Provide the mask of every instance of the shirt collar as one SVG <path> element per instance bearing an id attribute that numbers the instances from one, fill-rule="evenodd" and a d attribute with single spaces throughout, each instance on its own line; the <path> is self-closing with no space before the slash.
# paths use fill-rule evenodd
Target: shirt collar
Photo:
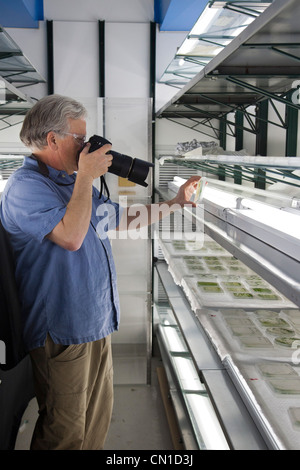
<path id="1" fill-rule="evenodd" d="M 48 165 L 46 165 L 48 169 L 49 173 L 49 176 L 53 181 L 63 183 L 64 181 L 68 182 L 74 179 L 75 173 L 71 174 L 73 175 L 68 175 L 68 173 L 62 170 L 57 170 L 52 167 Z M 38 163 L 35 157 L 31 155 L 32 156 L 25 156 L 24 159 L 24 166 L 33 166 L 38 169 Z"/>

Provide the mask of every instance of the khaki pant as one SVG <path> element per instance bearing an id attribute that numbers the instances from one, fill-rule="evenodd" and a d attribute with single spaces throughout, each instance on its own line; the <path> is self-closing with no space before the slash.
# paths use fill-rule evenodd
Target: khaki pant
<path id="1" fill-rule="evenodd" d="M 30 353 L 32 361 L 37 400 L 39 405 L 39 416 L 33 436 L 30 450 L 95 450 L 103 448 L 110 423 L 113 403 L 113 374 L 110 336 L 98 341 L 75 345 L 65 346 L 54 344 L 52 340 L 48 334 L 45 346 L 34 350 Z"/>

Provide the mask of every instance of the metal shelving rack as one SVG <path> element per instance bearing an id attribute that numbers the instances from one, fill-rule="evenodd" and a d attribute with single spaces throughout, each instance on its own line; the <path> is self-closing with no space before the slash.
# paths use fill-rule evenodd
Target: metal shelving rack
<path id="1" fill-rule="evenodd" d="M 296 124 L 300 107 L 298 100 L 300 45 L 300 36 L 297 19 L 300 14 L 300 3 L 296 0 L 276 0 L 239 35 L 234 39 L 213 59 L 156 114 L 157 119 L 167 119 L 200 132 L 199 124 L 213 128 L 222 143 L 224 128 L 235 124 L 235 138 L 239 140 L 240 132 L 246 130 L 256 134 L 259 148 L 263 139 L 261 129 L 269 120 L 261 111 L 267 101 L 284 103 L 286 107 L 286 118 L 294 112 Z M 270 231 L 257 235 L 247 223 L 240 224 L 241 218 L 235 207 L 230 207 L 225 210 L 207 202 L 206 207 L 206 230 L 226 248 L 257 271 L 295 303 L 300 306 L 298 270 L 298 261 L 287 252 L 284 237 L 273 240 L 275 245 L 271 247 L 268 238 Z M 280 157 L 277 165 L 262 157 L 258 158 L 255 164 L 255 156 L 250 163 L 245 165 L 242 158 L 234 163 L 216 156 L 193 161 L 172 157 L 173 163 L 212 173 L 224 180 L 225 175 L 233 176 L 235 182 L 241 183 L 243 178 L 254 182 L 256 188 L 265 188 L 267 182 L 273 183 L 278 181 L 297 187 L 299 186 L 299 175 L 292 170 L 299 169 L 299 159 L 291 157 L 286 159 L 286 165 Z M 240 119 L 241 114 L 249 121 L 247 108 L 254 104 L 258 110 L 255 125 L 245 128 Z M 296 132 L 293 126 L 291 130 L 287 120 L 281 125 L 286 128 L 287 144 L 287 151 L 295 147 Z M 238 118 L 233 122 L 228 122 L 227 118 L 228 112 L 234 110 Z M 215 122 L 220 122 L 220 128 L 214 129 Z"/>
<path id="2" fill-rule="evenodd" d="M 10 127 L 22 121 L 24 115 L 36 101 L 21 91 L 22 88 L 41 83 L 45 83 L 45 79 L 41 76 L 23 53 L 19 46 L 13 40 L 4 29 L 0 25 L 0 116 L 1 126 L 0 130 Z M 21 118 L 18 120 L 18 115 Z"/>
<path id="3" fill-rule="evenodd" d="M 198 132 L 204 133 L 207 128 L 207 134 L 223 143 L 228 135 L 235 137 L 239 147 L 243 132 L 250 132 L 257 137 L 257 154 L 264 155 L 265 127 L 268 122 L 287 130 L 286 156 L 296 156 L 295 150 L 297 115 L 300 108 L 298 98 L 300 47 L 300 36 L 297 22 L 300 12 L 300 4 L 295 0 L 276 0 L 240 34 L 234 39 L 198 73 L 164 106 L 156 114 L 157 119 L 164 118 Z M 269 119 L 266 106 L 269 102 L 278 117 L 278 122 L 273 122 Z M 276 103 L 286 104 L 286 116 L 282 117 Z M 256 114 L 251 113 L 251 106 L 256 106 Z M 235 113 L 234 121 L 229 117 L 229 113 Z"/>
<path id="4" fill-rule="evenodd" d="M 208 156 L 190 159 L 173 156 L 167 157 L 163 155 L 163 161 L 169 162 L 174 164 L 210 174 L 214 176 L 223 177 L 234 178 L 238 171 L 244 181 L 255 183 L 261 178 L 266 183 L 273 184 L 277 182 L 300 188 L 300 176 L 294 171 L 300 169 L 300 158 L 292 157 L 288 158 L 270 157 L 233 157 L 226 155 L 206 155 Z M 263 176 L 258 174 L 258 170 L 263 170 Z M 236 166 L 240 167 L 237 171 Z"/>
<path id="5" fill-rule="evenodd" d="M 220 198 L 212 197 L 205 189 L 203 202 L 205 233 L 293 302 L 295 310 L 300 307 L 300 286 L 299 269 L 300 237 L 290 234 L 285 226 L 275 229 L 263 220 L 257 223 L 248 218 L 251 211 L 247 202 L 263 205 L 265 209 L 275 210 L 279 214 L 290 214 L 298 223 L 299 211 L 299 159 L 295 158 L 299 104 L 298 97 L 300 48 L 300 36 L 297 22 L 300 12 L 300 3 L 295 0 L 276 0 L 237 37 L 233 40 L 180 90 L 156 115 L 157 119 L 166 119 L 201 133 L 206 128 L 211 132 L 210 136 L 219 139 L 222 148 L 227 134 L 236 137 L 236 150 L 241 150 L 242 132 L 250 132 L 256 136 L 257 155 L 267 155 L 263 152 L 267 123 L 274 124 L 286 129 L 286 158 L 278 158 L 277 163 L 261 156 L 248 163 L 214 155 L 202 157 L 194 161 L 172 155 L 166 160 L 169 164 L 211 174 L 208 186 L 214 191 L 220 191 Z M 221 410 L 223 403 L 218 391 L 225 389 L 231 400 L 236 395 L 241 401 L 240 413 L 249 413 L 254 422 L 242 423 L 241 432 L 250 432 L 253 438 L 258 431 L 263 443 L 250 444 L 250 448 L 264 448 L 272 449 L 289 448 L 288 435 L 282 435 L 287 428 L 274 425 L 271 408 L 265 413 L 264 407 L 257 406 L 245 382 L 244 369 L 260 359 L 238 353 L 238 359 L 230 354 L 221 357 L 218 365 L 207 362 L 207 366 L 201 362 L 201 353 L 206 354 L 202 333 L 211 340 L 214 332 L 209 323 L 209 312 L 201 307 L 195 312 L 187 300 L 185 293 L 174 281 L 170 273 L 171 267 L 161 261 L 156 268 L 181 332 L 185 339 L 199 374 L 207 389 L 225 431 L 231 422 L 241 423 L 230 406 L 226 417 Z M 174 192 L 166 187 L 156 187 L 156 200 L 167 200 L 174 197 Z M 266 184 L 283 185 L 295 193 L 265 190 Z M 266 108 L 270 103 L 278 117 L 278 123 L 270 122 Z M 185 208 L 184 215 L 194 221 L 198 214 L 192 209 Z M 282 119 L 276 103 L 285 104 L 286 114 Z M 255 187 L 238 184 L 243 181 L 253 182 Z M 245 445 L 229 440 L 234 448 Z M 250 105 L 256 108 L 255 116 L 250 113 Z M 234 183 L 225 182 L 225 177 L 234 178 Z M 229 120 L 229 113 L 235 113 L 235 120 Z M 210 343 L 211 348 L 219 350 L 217 344 Z M 285 444 L 280 443 L 280 433 Z M 217 342 L 223 340 L 222 333 Z"/>
<path id="6" fill-rule="evenodd" d="M 272 0 L 268 1 L 242 0 L 238 1 L 234 0 L 224 1 L 214 0 L 210 0 L 202 14 L 177 51 L 175 56 L 161 77 L 160 82 L 180 89 L 183 86 L 210 62 L 216 54 L 216 51 L 226 47 L 231 41 L 269 6 Z"/>
<path id="7" fill-rule="evenodd" d="M 265 359 L 265 351 L 257 352 L 239 350 L 237 354 L 231 350 L 231 346 L 223 352 L 223 342 L 230 345 L 230 338 L 226 337 L 226 328 L 216 335 L 215 326 L 219 324 L 208 319 L 220 316 L 220 307 L 210 308 L 195 304 L 195 299 L 190 298 L 190 285 L 185 283 L 178 285 L 178 260 L 168 257 L 163 254 L 155 267 L 177 321 L 178 326 L 187 344 L 201 380 L 204 384 L 222 425 L 231 449 L 288 449 L 290 445 L 295 446 L 295 435 L 291 443 L 286 436 L 281 442 L 282 433 L 289 434 L 289 422 L 281 428 L 273 424 L 269 406 L 266 412 L 265 405 L 260 402 L 258 406 L 245 377 L 245 371 L 250 368 L 255 371 L 256 364 Z M 284 204 L 296 202 L 293 198 L 270 193 L 264 190 L 245 188 L 243 195 L 243 186 L 228 184 L 210 179 L 208 185 L 214 185 L 214 189 L 220 192 L 219 204 L 204 194 L 204 232 L 246 266 L 259 275 L 286 296 L 286 306 L 291 301 L 290 307 L 296 312 L 300 304 L 300 289 L 299 264 L 300 238 L 292 240 L 280 233 L 247 219 L 244 213 L 249 208 L 243 209 L 243 200 L 250 199 L 261 204 L 274 202 L 273 206 L 266 204 L 280 211 Z M 292 364 L 292 351 L 274 351 L 266 360 Z M 170 200 L 175 194 L 172 190 L 157 189 L 156 196 L 159 200 Z M 157 330 L 159 343 L 167 370 L 171 368 L 163 339 Z M 178 407 L 178 401 L 180 394 L 180 387 L 176 387 L 170 371 L 171 378 L 169 382 L 174 395 L 174 408 Z M 229 196 L 242 206 L 236 209 L 226 208 L 223 202 Z M 192 209 L 185 208 L 184 216 L 194 221 L 198 214 Z M 232 429 L 240 429 L 239 435 L 231 434 Z M 185 424 L 182 433 L 190 432 Z M 244 302 L 244 310 L 251 310 Z M 237 193 L 231 193 L 235 185 Z M 238 310 L 233 301 L 232 308 Z M 233 407 L 234 402 L 239 410 Z M 247 435 L 247 440 L 241 439 Z"/>
<path id="8" fill-rule="evenodd" d="M 219 193 L 219 202 L 205 195 L 203 200 L 205 232 L 236 257 L 268 281 L 294 303 L 300 307 L 300 290 L 299 265 L 300 239 L 294 236 L 290 236 L 283 225 L 280 231 L 265 222 L 256 223 L 252 218 L 247 218 L 250 214 L 247 201 L 259 202 L 266 211 L 274 209 L 277 216 L 291 215 L 296 225 L 299 217 L 298 198 L 275 197 L 272 193 L 262 190 L 256 190 L 251 196 L 251 190 L 240 187 L 235 193 L 231 185 L 227 186 L 226 183 L 209 180 L 209 185 Z M 174 195 L 173 191 L 157 190 L 163 199 L 171 199 Z M 185 208 L 185 216 L 191 218 L 195 217 L 193 209 Z M 227 202 L 226 194 L 232 198 L 231 204 Z"/>
<path id="9" fill-rule="evenodd" d="M 176 322 L 171 327 L 177 326 L 187 344 L 187 353 L 177 352 L 177 357 L 192 357 L 196 368 L 204 387 L 204 389 L 212 404 L 215 412 L 219 420 L 230 449 L 243 450 L 263 450 L 276 448 L 276 444 L 271 436 L 266 435 L 260 422 L 254 421 L 236 390 L 234 384 L 213 347 L 210 343 L 204 330 L 192 311 L 180 288 L 176 286 L 165 262 L 159 261 L 155 267 L 155 275 L 163 287 L 169 307 L 173 312 Z M 184 403 L 184 396 L 187 392 L 179 382 L 178 377 L 174 371 L 171 362 L 173 353 L 166 343 L 163 336 L 164 324 L 160 324 L 156 329 L 156 333 L 161 351 L 170 386 L 170 394 L 179 420 L 183 439 L 186 449 L 207 449 L 207 443 L 198 430 L 198 426 L 192 425 L 196 417 L 188 418 L 189 414 Z M 155 291 L 154 296 L 156 308 L 161 308 Z M 209 439 L 213 442 L 213 436 Z M 216 449 L 212 445 L 211 450 Z"/>

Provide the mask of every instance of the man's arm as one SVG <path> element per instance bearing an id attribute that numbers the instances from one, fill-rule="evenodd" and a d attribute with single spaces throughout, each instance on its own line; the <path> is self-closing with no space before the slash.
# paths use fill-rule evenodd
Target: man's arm
<path id="1" fill-rule="evenodd" d="M 112 155 L 106 154 L 111 148 L 111 145 L 106 145 L 91 153 L 88 153 L 89 143 L 83 150 L 80 155 L 77 175 L 72 196 L 67 206 L 65 214 L 63 218 L 46 237 L 66 250 L 74 251 L 78 250 L 81 246 L 89 228 L 91 218 L 92 204 L 92 189 L 94 179 L 106 173 L 112 161 Z"/>
<path id="2" fill-rule="evenodd" d="M 180 187 L 176 196 L 171 200 L 160 203 L 143 206 L 142 205 L 140 210 L 136 205 L 132 211 L 129 206 L 122 216 L 117 230 L 127 230 L 132 222 L 138 217 L 140 227 L 146 226 L 156 222 L 187 205 L 195 206 L 195 204 L 190 200 L 196 188 L 200 178 L 200 176 L 193 176 Z M 145 217 L 141 216 L 145 214 Z"/>

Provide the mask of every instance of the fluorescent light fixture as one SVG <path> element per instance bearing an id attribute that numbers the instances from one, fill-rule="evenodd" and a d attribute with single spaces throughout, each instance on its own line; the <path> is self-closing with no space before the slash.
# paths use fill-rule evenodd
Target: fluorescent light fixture
<path id="1" fill-rule="evenodd" d="M 199 377 L 193 363 L 192 359 L 188 357 L 174 356 L 172 360 L 177 371 L 177 374 L 183 391 L 198 391 L 205 392 L 206 390 L 204 386 L 200 381 Z"/>
<path id="2" fill-rule="evenodd" d="M 165 322 L 159 328 L 169 353 L 169 357 L 178 379 L 180 388 L 194 429 L 196 438 L 201 449 L 222 450 L 228 450 L 229 448 L 216 414 L 209 397 L 205 386 L 201 381 L 193 361 L 189 354 L 184 340 L 181 336 L 179 330 L 173 326 L 166 326 Z"/>
<path id="3" fill-rule="evenodd" d="M 212 188 L 209 183 L 205 187 L 203 195 L 203 199 L 213 203 L 224 208 L 237 208 L 237 200 L 239 199 L 239 195 L 225 191 L 221 189 Z M 187 180 L 180 177 L 175 176 L 172 182 L 169 183 L 169 189 L 174 190 L 174 191 L 186 182 Z"/>
<path id="4" fill-rule="evenodd" d="M 175 176 L 173 180 L 173 183 L 178 187 L 179 187 L 187 181 L 186 179 L 176 176 Z"/>
<path id="5" fill-rule="evenodd" d="M 289 235 L 300 240 L 300 214 L 287 212 L 283 209 L 279 209 L 263 203 L 251 199 L 243 198 L 239 201 L 241 205 L 238 211 L 244 216 L 278 231 Z"/>
<path id="6" fill-rule="evenodd" d="M 192 394 L 185 394 L 185 398 L 191 413 L 195 426 L 197 426 L 200 435 L 205 445 L 206 450 L 229 450 L 229 447 L 222 430 L 212 405 L 208 397 L 198 394 L 190 393 Z"/>
<path id="7" fill-rule="evenodd" d="M 298 233 L 298 239 L 300 230 L 296 230 L 299 223 L 298 218 L 300 215 L 296 212 L 289 212 L 281 208 L 275 207 L 269 204 L 255 200 L 255 196 L 261 197 L 261 193 L 253 191 L 254 197 L 253 199 L 247 197 L 245 198 L 241 196 L 244 188 L 247 193 L 250 188 L 223 183 L 212 180 L 208 180 L 204 193 L 204 200 L 224 209 L 237 209 L 241 210 L 243 214 L 257 220 L 264 222 L 265 224 L 278 229 L 279 226 L 284 229 L 294 236 Z M 294 199 L 291 197 L 287 198 L 283 198 L 279 195 L 264 192 L 265 196 L 280 200 L 284 203 L 291 205 Z M 175 190 L 185 183 L 187 180 L 180 177 L 174 177 L 174 180 L 168 185 Z M 219 189 L 211 186 L 215 184 L 218 185 Z M 252 209 L 252 211 L 248 211 L 245 209 Z M 234 192 L 237 187 L 238 192 Z M 221 187 L 224 185 L 225 190 Z"/>
<path id="8" fill-rule="evenodd" d="M 197 430 L 199 445 L 202 446 L 204 442 L 205 449 L 216 450 L 225 450 L 229 449 L 228 444 L 225 438 L 221 427 L 212 405 L 210 399 L 206 393 L 206 388 L 201 382 L 191 358 L 183 357 L 173 357 L 172 360 L 175 366 L 183 391 L 183 397 L 189 410 L 192 420 L 194 428 Z"/>
<path id="9" fill-rule="evenodd" d="M 174 352 L 178 353 L 179 352 L 183 353 L 187 352 L 187 349 L 185 344 L 181 338 L 180 337 L 175 327 L 174 326 L 170 326 L 164 325 L 163 330 L 164 331 L 167 342 L 170 352 Z"/>
<path id="10" fill-rule="evenodd" d="M 239 196 L 233 193 L 227 192 L 210 187 L 208 183 L 204 193 L 204 201 L 209 202 L 223 209 L 231 209 L 245 218 L 249 218 L 255 223 L 259 223 L 267 227 L 278 231 L 300 240 L 300 211 L 289 212 L 280 208 L 275 207 L 265 203 L 259 202 L 254 199 L 237 197 Z"/>
<path id="11" fill-rule="evenodd" d="M 207 184 L 204 191 L 203 199 L 212 203 L 225 209 L 228 208 L 236 208 L 237 204 L 237 200 L 240 198 L 235 194 L 234 194 L 213 188 L 212 188 Z"/>

